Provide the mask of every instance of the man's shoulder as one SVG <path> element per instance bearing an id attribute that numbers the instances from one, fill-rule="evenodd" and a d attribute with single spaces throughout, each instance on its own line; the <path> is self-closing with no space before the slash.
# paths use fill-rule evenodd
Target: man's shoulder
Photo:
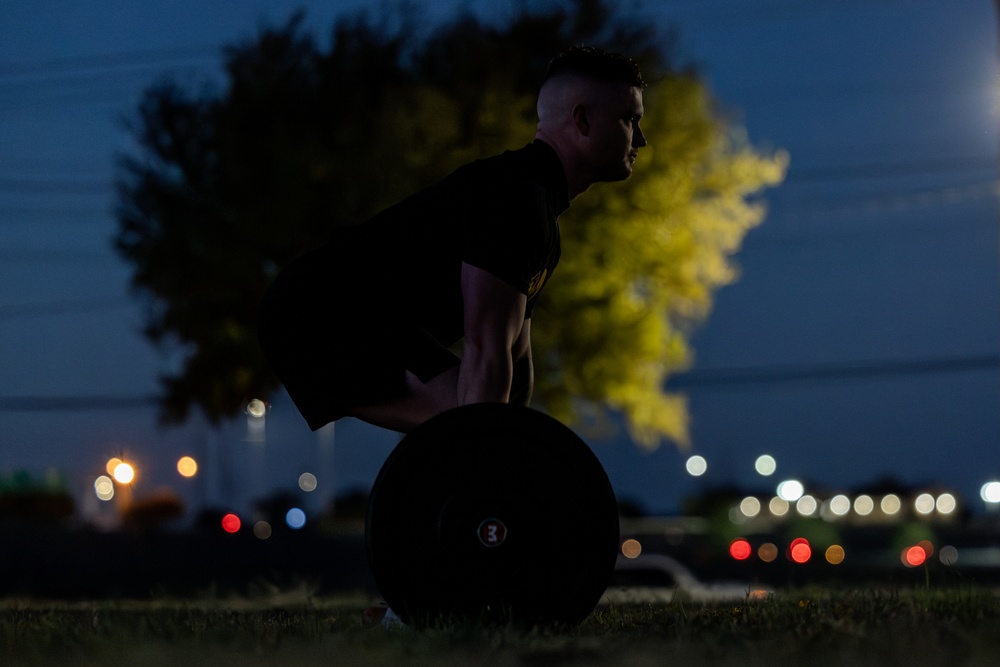
<path id="1" fill-rule="evenodd" d="M 466 165 L 460 178 L 463 186 L 488 199 L 499 199 L 509 205 L 519 202 L 551 206 L 557 209 L 556 215 L 569 205 L 565 177 L 555 152 L 539 140 L 519 148 L 507 151 Z"/>

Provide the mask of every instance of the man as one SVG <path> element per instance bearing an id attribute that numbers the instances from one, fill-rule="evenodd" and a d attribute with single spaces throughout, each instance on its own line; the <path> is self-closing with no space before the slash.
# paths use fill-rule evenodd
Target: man
<path id="1" fill-rule="evenodd" d="M 620 55 L 580 46 L 564 53 L 551 62 L 539 91 L 537 135 L 533 144 L 461 167 L 438 184 L 416 194 L 360 225 L 336 229 L 327 245 L 291 263 L 271 285 L 260 307 L 259 338 L 267 359 L 313 430 L 346 415 L 405 433 L 437 414 L 463 404 L 482 402 L 528 402 L 532 385 L 530 319 L 536 298 L 558 262 L 560 251 L 557 217 L 593 183 L 624 180 L 631 174 L 638 150 L 647 144 L 640 128 L 644 82 L 635 63 Z M 448 349 L 460 340 L 464 343 L 461 358 Z"/>

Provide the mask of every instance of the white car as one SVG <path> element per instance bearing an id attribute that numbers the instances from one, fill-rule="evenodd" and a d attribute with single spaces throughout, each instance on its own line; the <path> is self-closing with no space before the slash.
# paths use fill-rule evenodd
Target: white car
<path id="1" fill-rule="evenodd" d="M 770 587 L 755 583 L 724 582 L 706 583 L 701 581 L 684 565 L 672 557 L 662 554 L 642 554 L 635 558 L 619 556 L 612 580 L 602 600 L 602 604 L 667 603 L 677 601 L 709 604 L 724 603 L 739 603 L 766 598 L 774 592 Z"/>

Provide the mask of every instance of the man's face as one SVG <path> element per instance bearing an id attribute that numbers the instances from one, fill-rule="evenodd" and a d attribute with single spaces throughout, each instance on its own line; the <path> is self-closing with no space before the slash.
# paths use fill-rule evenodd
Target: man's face
<path id="1" fill-rule="evenodd" d="M 637 87 L 624 85 L 615 85 L 608 88 L 608 94 L 592 107 L 591 118 L 591 154 L 596 181 L 617 181 L 627 179 L 631 174 L 639 149 L 647 143 L 639 124 L 643 115 L 642 91 Z"/>

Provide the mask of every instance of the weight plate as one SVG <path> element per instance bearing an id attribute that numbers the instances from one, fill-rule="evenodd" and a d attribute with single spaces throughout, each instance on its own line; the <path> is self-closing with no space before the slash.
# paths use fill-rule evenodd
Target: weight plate
<path id="1" fill-rule="evenodd" d="M 572 430 L 549 416 L 527 408 L 498 404 L 477 404 L 457 408 L 435 417 L 405 437 L 385 461 L 371 492 L 366 527 L 368 555 L 374 579 L 387 604 L 406 622 L 421 624 L 448 617 L 525 625 L 577 625 L 593 610 L 606 589 L 616 562 L 619 534 L 617 504 L 607 475 L 593 452 Z"/>

